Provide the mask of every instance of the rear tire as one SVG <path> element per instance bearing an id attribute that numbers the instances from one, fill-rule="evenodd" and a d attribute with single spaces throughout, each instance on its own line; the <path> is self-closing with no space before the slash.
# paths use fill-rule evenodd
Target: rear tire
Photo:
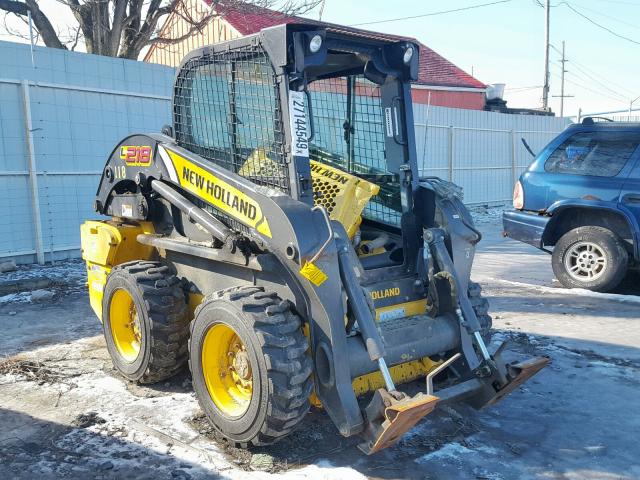
<path id="1" fill-rule="evenodd" d="M 180 282 L 167 266 L 151 261 L 136 261 L 119 265 L 113 268 L 108 278 L 104 289 L 102 309 L 103 315 L 103 330 L 108 350 L 115 368 L 127 379 L 143 384 L 149 384 L 164 380 L 172 376 L 186 364 L 188 340 L 188 313 L 184 293 L 180 287 Z"/>
<path id="2" fill-rule="evenodd" d="M 627 251 L 622 240 L 612 231 L 602 227 L 592 226 L 586 226 L 573 229 L 562 236 L 555 245 L 552 256 L 552 265 L 555 276 L 566 288 L 583 288 L 600 292 L 608 292 L 617 287 L 627 273 L 629 259 Z"/>
<path id="3" fill-rule="evenodd" d="M 193 384 L 200 406 L 216 430 L 236 446 L 245 447 L 250 443 L 257 446 L 271 444 L 290 433 L 300 422 L 309 410 L 309 398 L 312 388 L 312 362 L 307 353 L 308 341 L 301 331 L 301 318 L 290 310 L 290 302 L 281 300 L 275 293 L 267 292 L 257 286 L 235 287 L 207 296 L 196 310 L 194 319 L 191 323 L 191 335 L 189 343 L 189 363 L 193 379 Z"/>

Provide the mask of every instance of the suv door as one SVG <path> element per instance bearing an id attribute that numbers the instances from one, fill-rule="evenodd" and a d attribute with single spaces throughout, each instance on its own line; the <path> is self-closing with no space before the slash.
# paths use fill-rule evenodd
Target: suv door
<path id="1" fill-rule="evenodd" d="M 540 159 L 535 168 L 538 177 L 536 183 L 529 181 L 525 189 L 525 209 L 530 210 L 545 210 L 555 203 L 569 199 L 595 200 L 599 201 L 617 203 L 624 183 L 629 174 L 634 163 L 629 161 L 638 147 L 640 140 L 637 133 L 630 129 L 606 127 L 581 128 L 566 138 L 544 158 Z M 537 190 L 537 195 L 529 195 L 531 187 Z M 537 200 L 534 205 L 527 201 L 527 197 Z"/>
<path id="2" fill-rule="evenodd" d="M 635 219 L 635 225 L 633 225 L 633 232 L 635 248 L 635 255 L 636 259 L 640 258 L 640 147 L 635 156 L 635 165 L 632 170 L 623 187 L 620 196 L 620 209 L 626 213 L 629 218 Z"/>

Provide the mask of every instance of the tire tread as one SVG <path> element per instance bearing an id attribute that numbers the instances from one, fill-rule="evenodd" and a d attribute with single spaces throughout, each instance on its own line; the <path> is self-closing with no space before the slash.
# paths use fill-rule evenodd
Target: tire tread
<path id="1" fill-rule="evenodd" d="M 179 279 L 173 274 L 168 266 L 155 261 L 131 261 L 113 267 L 112 274 L 130 276 L 136 283 L 147 310 L 147 314 L 150 325 L 150 334 L 148 341 L 150 352 L 147 368 L 137 382 L 143 384 L 155 383 L 167 379 L 179 371 L 187 362 L 187 348 L 189 332 L 188 311 L 183 290 L 181 289 Z"/>
<path id="2" fill-rule="evenodd" d="M 196 309 L 194 319 L 191 323 L 192 332 L 199 312 L 212 302 L 224 301 L 229 302 L 238 308 L 253 327 L 263 352 L 268 378 L 267 383 L 270 402 L 266 411 L 266 417 L 258 432 L 249 442 L 257 447 L 272 444 L 292 431 L 302 421 L 309 409 L 309 398 L 312 388 L 312 363 L 308 353 L 308 341 L 301 330 L 301 318 L 293 312 L 291 303 L 285 300 L 281 300 L 275 292 L 265 291 L 262 287 L 250 286 L 240 286 L 216 292 L 206 297 Z M 230 442 L 237 446 L 247 442 L 237 442 L 227 437 Z"/>

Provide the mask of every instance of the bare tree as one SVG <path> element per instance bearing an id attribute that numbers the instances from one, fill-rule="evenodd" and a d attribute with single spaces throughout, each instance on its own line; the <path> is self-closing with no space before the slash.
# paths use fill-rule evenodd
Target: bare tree
<path id="1" fill-rule="evenodd" d="M 19 18 L 25 22 L 30 11 L 35 30 L 46 46 L 63 49 L 75 49 L 79 41 L 83 41 L 87 52 L 101 55 L 134 59 L 138 58 L 143 48 L 152 44 L 166 44 L 177 43 L 202 30 L 214 17 L 221 16 L 230 9 L 237 11 L 249 11 L 259 8 L 275 9 L 285 15 L 300 15 L 316 7 L 323 0 L 245 0 L 213 0 L 205 2 L 210 5 L 202 15 L 195 12 L 188 0 L 56 0 L 69 9 L 77 23 L 73 25 L 66 25 L 64 32 L 57 29 L 40 7 L 37 0 L 0 0 L 0 9 Z M 189 27 L 185 33 L 178 37 L 166 37 L 162 35 L 161 26 L 171 13 L 179 15 Z M 5 30 L 12 35 L 23 36 L 15 29 L 9 27 L 5 16 Z"/>

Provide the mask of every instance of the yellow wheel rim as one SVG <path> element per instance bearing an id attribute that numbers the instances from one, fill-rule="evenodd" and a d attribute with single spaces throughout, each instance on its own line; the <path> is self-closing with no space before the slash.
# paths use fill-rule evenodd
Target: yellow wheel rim
<path id="1" fill-rule="evenodd" d="M 230 327 L 224 324 L 216 324 L 207 331 L 202 346 L 201 358 L 203 375 L 210 397 L 219 410 L 224 414 L 230 417 L 239 417 L 247 411 L 252 397 L 252 370 L 248 353 L 244 344 L 236 332 Z"/>
<path id="2" fill-rule="evenodd" d="M 130 294 L 125 289 L 117 289 L 110 300 L 109 320 L 112 337 L 115 345 L 120 355 L 128 362 L 132 362 L 136 360 L 140 352 L 142 337 L 140 321 L 134 302 Z"/>

